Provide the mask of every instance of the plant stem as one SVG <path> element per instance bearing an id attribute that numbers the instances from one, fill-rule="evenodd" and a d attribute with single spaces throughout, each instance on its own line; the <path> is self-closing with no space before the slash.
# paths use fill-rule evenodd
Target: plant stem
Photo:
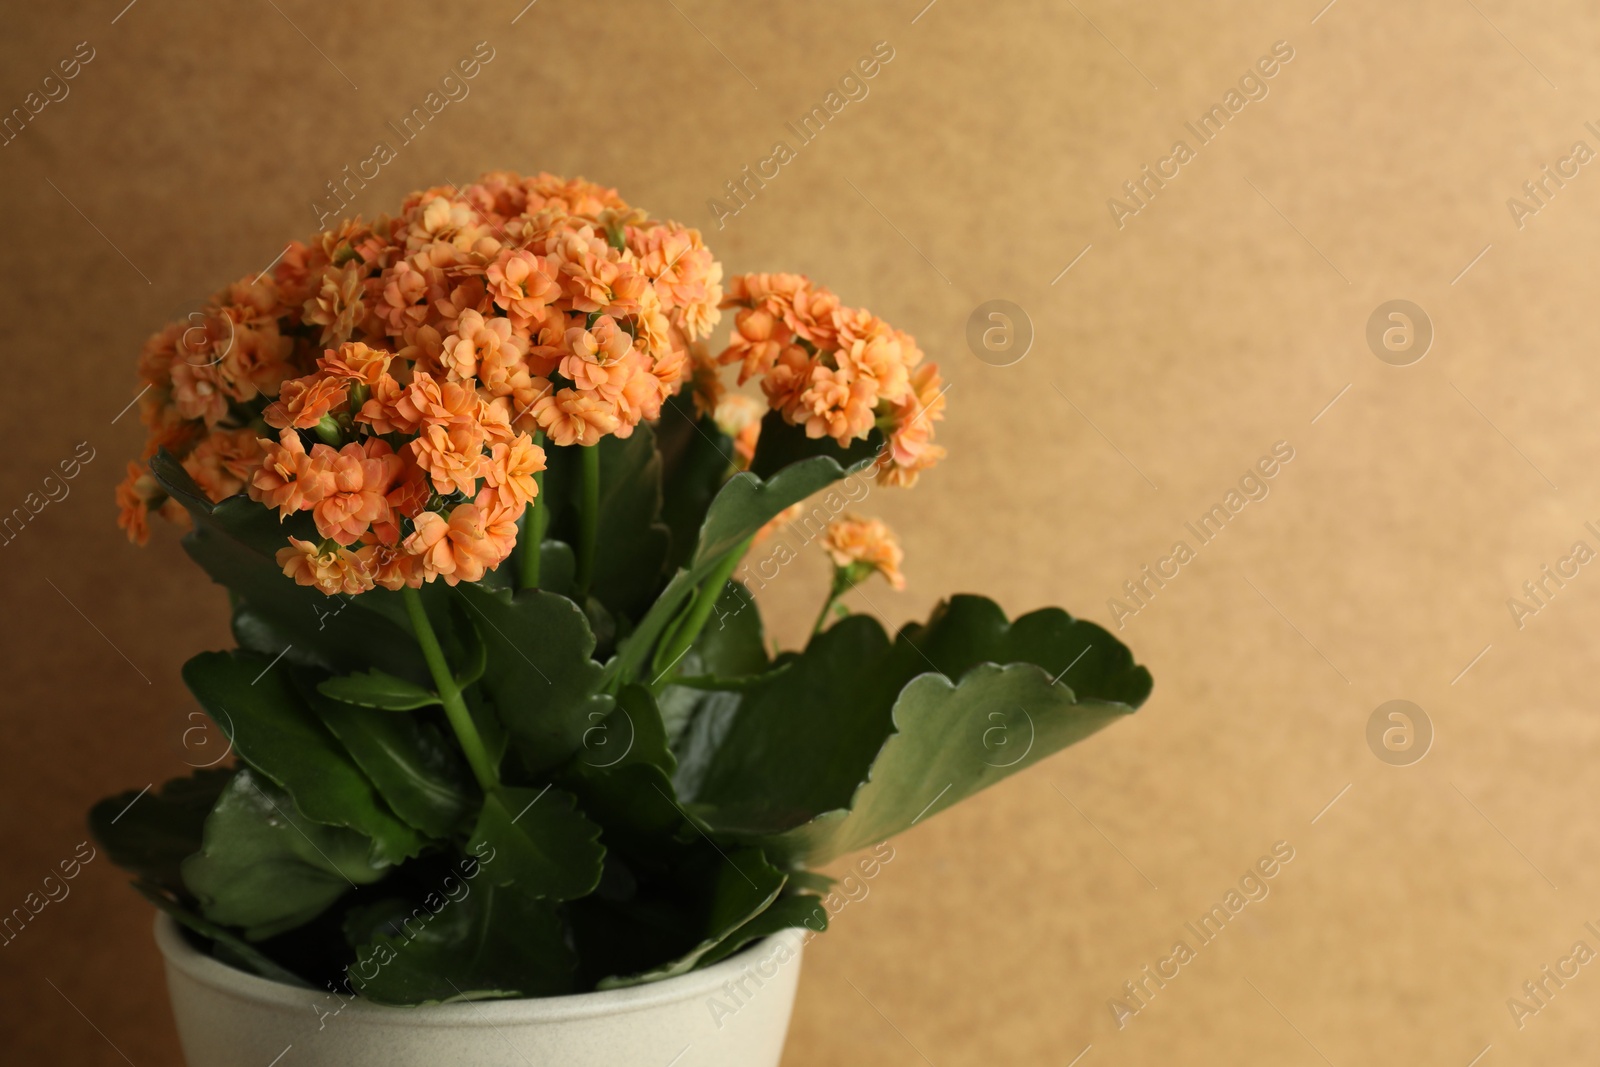
<path id="1" fill-rule="evenodd" d="M 849 578 L 846 568 L 835 567 L 832 583 L 829 593 L 817 617 L 811 632 L 812 638 L 822 632 L 828 616 L 833 607 L 841 596 L 855 585 Z"/>
<path id="2" fill-rule="evenodd" d="M 543 500 L 545 473 L 542 469 L 534 475 L 539 494 L 529 504 L 522 517 L 519 541 L 522 547 L 520 558 L 520 589 L 538 588 L 540 577 L 541 548 L 548 519 L 547 507 Z M 542 448 L 547 440 L 543 431 L 535 431 L 534 444 Z"/>
<path id="3" fill-rule="evenodd" d="M 478 732 L 446 660 L 441 646 L 428 618 L 419 593 L 415 588 L 403 587 L 402 594 L 413 629 L 421 648 L 452 728 L 481 788 L 488 794 L 499 787 L 497 769 Z"/>
<path id="4" fill-rule="evenodd" d="M 659 692 L 664 676 L 674 668 L 687 650 L 699 636 L 724 587 L 748 548 L 751 539 L 747 539 L 730 551 L 697 589 L 689 610 L 678 627 L 673 629 L 655 658 L 654 663 L 659 665 L 657 678 L 651 683 L 652 692 Z"/>
<path id="5" fill-rule="evenodd" d="M 582 496 L 580 506 L 580 543 L 578 547 L 576 574 L 576 589 L 580 596 L 588 594 L 594 573 L 598 531 L 600 484 L 600 466 L 599 445 L 580 448 Z"/>

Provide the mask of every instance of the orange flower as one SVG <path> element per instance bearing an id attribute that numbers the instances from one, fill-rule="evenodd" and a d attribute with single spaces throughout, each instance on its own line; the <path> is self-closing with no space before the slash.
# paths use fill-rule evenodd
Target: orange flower
<path id="1" fill-rule="evenodd" d="M 555 278 L 558 268 L 548 267 L 542 259 L 525 249 L 504 251 L 487 269 L 486 274 L 489 290 L 496 304 L 507 311 L 513 326 L 525 330 L 542 321 L 545 308 L 560 296 L 560 287 Z"/>
<path id="2" fill-rule="evenodd" d="M 538 487 L 535 474 L 546 469 L 546 458 L 544 450 L 533 443 L 532 438 L 525 434 L 517 434 L 510 444 L 498 443 L 492 446 L 490 459 L 484 466 L 484 479 L 487 489 L 492 489 L 501 505 L 519 510 L 537 497 Z"/>
<path id="3" fill-rule="evenodd" d="M 558 446 L 576 444 L 587 446 L 595 444 L 603 436 L 616 430 L 621 423 L 613 405 L 590 393 L 581 393 L 572 389 L 563 389 L 553 395 L 546 395 L 534 403 L 531 414 L 535 422 L 548 436 L 551 442 Z"/>
<path id="4" fill-rule="evenodd" d="M 402 461 L 382 439 L 371 439 L 364 443 L 350 443 L 337 451 L 325 444 L 316 445 L 311 452 L 310 465 L 319 472 L 326 471 L 330 488 L 313 505 L 313 515 L 318 531 L 322 536 L 347 546 L 359 540 L 373 524 L 391 522 L 387 497 L 403 468 Z"/>
<path id="5" fill-rule="evenodd" d="M 811 382 L 797 401 L 804 414 L 806 435 L 812 438 L 830 436 L 842 447 L 847 447 L 851 440 L 867 436 L 874 426 L 873 410 L 877 399 L 875 382 L 871 379 L 854 377 L 847 369 L 831 370 L 823 366 L 813 366 L 811 374 Z"/>
<path id="6" fill-rule="evenodd" d="M 328 350 L 318 361 L 319 368 L 325 376 L 363 384 L 370 387 L 375 386 L 386 376 L 393 354 L 358 342 L 347 342 L 335 350 Z"/>
<path id="7" fill-rule="evenodd" d="M 297 431 L 285 429 L 280 432 L 278 443 L 265 439 L 257 439 L 262 453 L 260 465 L 249 478 L 248 489 L 251 498 L 279 511 L 280 521 L 289 515 L 312 506 L 333 488 L 327 472 L 313 467 Z"/>
<path id="8" fill-rule="evenodd" d="M 464 420 L 474 420 L 481 402 L 471 385 L 463 382 L 439 382 L 427 373 L 418 373 L 394 405 L 394 421 L 397 427 L 408 433 L 415 432 L 424 425 L 442 425 Z"/>
<path id="9" fill-rule="evenodd" d="M 260 463 L 263 449 L 254 431 L 247 428 L 236 430 L 216 430 L 199 442 L 181 464 L 212 503 L 219 502 L 243 491 L 250 476 Z"/>
<path id="10" fill-rule="evenodd" d="M 404 543 L 405 551 L 421 559 L 426 581 L 442 575 L 450 586 L 462 581 L 477 581 L 507 557 L 515 543 L 520 507 L 513 509 L 501 506 L 488 489 L 475 501 L 458 504 L 451 511 L 448 519 L 436 512 L 425 512 L 416 518 L 415 531 Z"/>
<path id="11" fill-rule="evenodd" d="M 228 415 L 229 397 L 219 362 L 192 362 L 178 357 L 170 366 L 173 404 L 181 416 L 187 419 L 203 419 L 208 426 L 214 425 Z"/>
<path id="12" fill-rule="evenodd" d="M 416 464 L 431 477 L 434 490 L 440 494 L 457 492 L 470 496 L 477 492 L 476 480 L 483 474 L 486 463 L 483 453 L 484 433 L 476 421 L 463 420 L 447 424 L 433 423 L 423 428 L 418 436 L 407 445 Z"/>
<path id="13" fill-rule="evenodd" d="M 902 488 L 914 485 L 920 472 L 931 467 L 944 457 L 946 449 L 932 443 L 933 423 L 941 418 L 945 404 L 944 389 L 937 365 L 930 363 L 917 368 L 910 376 L 910 395 L 893 409 L 886 445 L 877 462 L 878 482 Z"/>
<path id="14" fill-rule="evenodd" d="M 848 514 L 828 524 L 821 545 L 829 554 L 837 568 L 857 571 L 850 578 L 855 583 L 874 571 L 883 575 L 896 590 L 904 589 L 905 581 L 899 569 L 904 554 L 893 533 L 881 520 L 857 518 Z"/>
<path id="15" fill-rule="evenodd" d="M 512 324 L 509 319 L 498 317 L 486 320 L 478 311 L 469 309 L 462 312 L 456 319 L 453 332 L 444 339 L 440 362 L 451 379 L 459 381 L 475 377 L 478 373 L 480 361 L 493 365 L 503 362 L 502 349 L 513 350 L 512 360 L 520 359 L 521 354 L 512 333 Z"/>
<path id="16" fill-rule="evenodd" d="M 358 594 L 374 587 L 366 561 L 345 547 L 330 543 L 325 548 L 315 543 L 291 537 L 289 546 L 277 551 L 276 560 L 285 575 L 293 579 L 298 585 L 316 588 L 326 595 Z"/>
<path id="17" fill-rule="evenodd" d="M 130 541 L 142 545 L 147 543 L 149 534 L 148 517 L 151 510 L 156 510 L 170 521 L 186 526 L 190 517 L 178 502 L 169 498 L 151 473 L 131 461 L 127 466 L 127 476 L 116 488 L 116 498 L 119 508 L 118 525 L 127 532 Z"/>
<path id="18" fill-rule="evenodd" d="M 263 410 L 263 419 L 270 426 L 277 428 L 309 429 L 315 427 L 334 407 L 343 408 L 348 402 L 349 381 L 343 379 L 324 376 L 322 371 L 314 374 L 285 382 L 276 401 Z"/>

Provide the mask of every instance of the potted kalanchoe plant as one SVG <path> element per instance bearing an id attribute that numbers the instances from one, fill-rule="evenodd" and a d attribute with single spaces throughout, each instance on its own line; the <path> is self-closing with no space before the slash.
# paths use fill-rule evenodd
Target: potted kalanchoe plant
<path id="1" fill-rule="evenodd" d="M 845 514 L 876 485 L 909 486 L 943 454 L 931 439 L 945 402 L 940 377 L 911 337 L 796 274 L 724 276 L 696 230 L 653 219 L 592 182 L 494 172 L 470 185 L 413 193 L 394 218 L 350 222 L 287 249 L 270 271 L 223 289 L 201 312 L 154 335 L 139 358 L 148 449 L 118 490 L 122 526 L 143 543 L 152 512 L 189 526 L 187 552 L 230 596 L 235 649 L 194 656 L 183 678 L 227 741 L 227 757 L 149 793 L 112 796 L 90 814 L 96 836 L 154 904 L 179 1026 L 192 1067 L 264 1062 L 289 1045 L 297 1063 L 507 1062 L 507 1042 L 528 1062 L 776 1064 L 790 1008 L 802 932 L 826 926 L 829 860 L 875 844 L 1134 710 L 1150 693 L 1150 676 L 1107 631 L 1052 607 L 1010 621 L 991 600 L 958 595 L 895 635 L 835 602 L 875 572 L 899 584 L 900 550 L 881 523 Z M 750 590 L 814 538 L 832 555 L 835 577 L 804 649 L 771 648 Z M 725 309 L 734 309 L 731 338 L 715 355 L 708 343 Z M 799 535 L 762 540 L 784 522 Z"/>

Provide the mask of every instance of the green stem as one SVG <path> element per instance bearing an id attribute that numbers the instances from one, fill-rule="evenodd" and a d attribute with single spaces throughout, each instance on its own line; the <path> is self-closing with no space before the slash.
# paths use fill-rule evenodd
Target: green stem
<path id="1" fill-rule="evenodd" d="M 812 638 L 822 632 L 828 616 L 834 606 L 842 595 L 850 589 L 854 583 L 849 577 L 847 568 L 835 567 L 830 591 L 817 617 L 811 632 Z"/>
<path id="2" fill-rule="evenodd" d="M 540 577 L 541 547 L 548 520 L 548 510 L 543 500 L 545 473 L 542 469 L 534 475 L 539 494 L 530 502 L 522 517 L 519 539 L 522 549 L 520 556 L 520 589 L 538 588 Z M 546 439 L 543 431 L 535 431 L 534 443 L 542 448 Z"/>
<path id="3" fill-rule="evenodd" d="M 598 534 L 600 485 L 600 466 L 599 445 L 580 448 L 582 495 L 580 509 L 580 540 L 577 557 L 576 589 L 580 596 L 588 594 L 594 573 Z"/>
<path id="4" fill-rule="evenodd" d="M 428 618 L 419 593 L 415 588 L 403 587 L 402 594 L 409 617 L 452 728 L 481 788 L 488 794 L 499 787 L 498 771 L 479 734 L 447 663 L 441 646 Z"/>
<path id="5" fill-rule="evenodd" d="M 747 539 L 730 551 L 698 588 L 688 610 L 681 623 L 671 631 L 654 660 L 657 676 L 650 686 L 652 692 L 660 692 L 666 676 L 677 664 L 702 631 L 724 587 L 748 548 L 751 539 Z"/>

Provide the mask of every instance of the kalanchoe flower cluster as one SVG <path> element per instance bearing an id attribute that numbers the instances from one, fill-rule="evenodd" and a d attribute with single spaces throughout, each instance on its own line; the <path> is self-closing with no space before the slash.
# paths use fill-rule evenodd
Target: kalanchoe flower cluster
<path id="1" fill-rule="evenodd" d="M 348 221 L 305 244 L 293 242 L 269 271 L 226 288 L 189 320 L 169 325 L 148 341 L 140 357 L 141 417 L 150 435 L 143 459 L 166 449 L 214 503 L 244 492 L 285 519 L 309 511 L 318 539 L 287 536 L 277 561 L 295 581 L 331 594 L 477 580 L 509 557 L 546 460 L 542 444 L 592 446 L 606 436 L 628 437 L 640 422 L 658 418 L 665 399 L 692 381 L 696 407 L 733 437 L 738 467 L 751 466 L 760 429 L 760 402 L 722 389 L 717 367 L 738 362 L 740 385 L 756 377 L 770 407 L 814 438 L 828 437 L 845 446 L 881 430 L 880 481 L 908 486 L 944 453 L 930 439 L 943 407 L 940 378 L 909 336 L 796 274 L 735 277 L 725 297 L 721 269 L 694 229 L 648 218 L 609 189 L 584 181 L 493 171 L 467 187 L 437 187 L 410 195 L 397 217 Z M 122 525 L 136 542 L 147 540 L 150 511 L 183 522 L 188 517 L 141 466 L 132 464 L 118 494 Z M 703 344 L 726 307 L 739 307 L 732 343 L 715 359 Z"/>
<path id="2" fill-rule="evenodd" d="M 688 344 L 709 332 L 720 318 L 721 270 L 694 230 L 648 219 L 610 190 L 585 181 L 495 172 L 464 188 L 435 188 L 411 195 L 395 219 L 353 220 L 306 243 L 292 243 L 269 274 L 230 286 L 190 321 L 171 324 L 148 342 L 141 357 L 142 419 L 151 433 L 144 459 L 168 449 L 213 502 L 244 491 L 284 516 L 310 510 L 321 542 L 290 539 L 279 560 L 294 579 L 329 593 L 479 578 L 507 557 L 545 457 L 532 435 L 540 432 L 556 445 L 592 445 L 607 434 L 626 437 L 641 420 L 655 419 L 688 370 Z M 137 542 L 147 539 L 149 511 L 183 515 L 137 465 L 118 492 L 123 526 Z"/>
<path id="3" fill-rule="evenodd" d="M 757 377 L 770 405 L 791 425 L 803 426 L 811 438 L 831 437 L 843 448 L 882 429 L 887 443 L 878 465 L 878 479 L 885 484 L 908 486 L 944 455 L 944 449 L 932 443 L 934 421 L 943 416 L 943 388 L 936 364 L 925 364 L 914 339 L 866 310 L 844 307 L 832 292 L 797 274 L 750 274 L 731 278 L 725 307 L 738 307 L 731 344 L 717 357 L 721 364 L 739 363 L 739 384 Z"/>

